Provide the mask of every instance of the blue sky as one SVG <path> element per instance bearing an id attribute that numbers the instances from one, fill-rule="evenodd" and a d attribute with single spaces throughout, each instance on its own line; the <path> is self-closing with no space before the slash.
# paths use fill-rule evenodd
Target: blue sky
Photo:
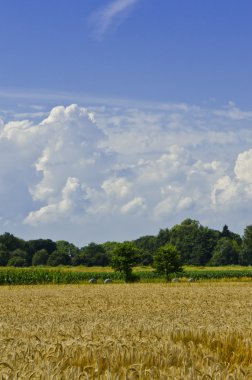
<path id="1" fill-rule="evenodd" d="M 252 5 L 250 1 L 184 0 L 63 0 L 11 0 L 1 5 L 0 40 L 1 52 L 0 75 L 0 190 L 0 232 L 9 231 L 26 238 L 47 237 L 54 239 L 65 238 L 80 245 L 95 241 L 131 239 L 147 233 L 157 233 L 160 227 L 170 227 L 187 217 L 192 217 L 211 227 L 220 228 L 226 223 L 240 234 L 247 224 L 251 224 L 252 166 L 252 82 L 251 21 Z"/>
<path id="2" fill-rule="evenodd" d="M 251 78 L 250 74 L 252 59 L 250 45 L 252 28 L 251 19 L 252 5 L 250 1 L 222 0 L 191 1 L 181 0 L 154 1 L 148 0 L 129 1 L 125 0 L 118 2 L 126 5 L 106 16 L 106 8 L 117 2 L 109 0 L 73 0 L 50 1 L 12 0 L 3 3 L 1 10 L 0 43 L 2 52 L 1 61 L 0 83 L 2 88 L 19 89 L 43 89 L 51 91 L 78 92 L 94 95 L 164 101 L 202 102 L 214 98 L 223 103 L 232 99 L 242 105 L 250 105 L 251 91 Z"/>

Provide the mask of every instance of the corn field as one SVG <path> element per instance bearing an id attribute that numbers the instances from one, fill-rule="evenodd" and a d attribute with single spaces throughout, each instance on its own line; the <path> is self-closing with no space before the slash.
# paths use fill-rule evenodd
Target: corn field
<path id="1" fill-rule="evenodd" d="M 109 278 L 115 282 L 123 282 L 123 275 L 118 272 L 114 272 L 105 268 L 92 270 L 92 268 L 69 268 L 65 267 L 59 268 L 38 268 L 34 267 L 26 268 L 20 268 L 2 267 L 0 270 L 0 285 L 18 285 L 53 284 L 76 284 L 87 283 L 90 278 L 96 278 L 101 283 L 107 278 Z M 182 273 L 174 274 L 174 277 L 182 278 L 185 282 L 189 278 L 196 280 L 209 280 L 232 279 L 243 279 L 252 280 L 252 269 L 223 269 L 217 270 L 201 269 L 195 270 L 191 269 L 187 269 Z M 137 274 L 141 282 L 161 282 L 166 280 L 153 270 L 143 270 L 136 268 L 134 272 Z"/>
<path id="2" fill-rule="evenodd" d="M 205 380 L 209 379 L 220 380 L 252 380 L 252 283 L 203 282 L 199 283 L 140 284 L 72 285 L 5 286 L 0 288 L 1 307 L 0 312 L 0 379 L 5 380 L 29 379 L 52 380 L 86 379 L 115 380 L 138 379 Z"/>

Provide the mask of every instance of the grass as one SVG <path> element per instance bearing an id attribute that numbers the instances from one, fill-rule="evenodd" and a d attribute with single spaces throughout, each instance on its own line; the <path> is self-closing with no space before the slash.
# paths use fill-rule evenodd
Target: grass
<path id="1" fill-rule="evenodd" d="M 89 286 L 75 285 L 63 285 L 59 287 L 54 285 L 22 286 L 8 286 L 0 288 L 1 307 L 0 312 L 0 346 L 1 352 L 0 379 L 32 379 L 49 380 L 90 379 L 109 380 L 140 379 L 201 380 L 205 379 L 222 380 L 234 379 L 245 380 L 252 379 L 252 330 L 251 325 L 252 283 L 232 283 L 202 282 L 204 283 L 158 284 L 117 284 Z"/>

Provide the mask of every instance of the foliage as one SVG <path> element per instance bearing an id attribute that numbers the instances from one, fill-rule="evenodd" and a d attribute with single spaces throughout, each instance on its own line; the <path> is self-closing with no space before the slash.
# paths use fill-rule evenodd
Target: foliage
<path id="1" fill-rule="evenodd" d="M 159 247 L 166 245 L 169 241 L 170 237 L 170 233 L 169 229 L 160 229 L 160 230 L 157 236 L 149 235 L 143 236 L 135 240 L 134 241 L 134 242 L 138 248 L 139 248 L 141 253 L 140 258 L 140 264 L 143 265 L 152 265 L 153 261 L 153 256 Z"/>
<path id="2" fill-rule="evenodd" d="M 29 256 L 27 252 L 21 249 L 17 249 L 12 252 L 11 253 L 11 257 L 19 257 L 23 258 L 27 261 L 27 265 L 28 263 Z"/>
<path id="3" fill-rule="evenodd" d="M 126 242 L 122 243 L 119 243 L 115 248 L 113 251 L 111 265 L 114 270 L 123 273 L 125 281 L 128 282 L 134 280 L 132 276 L 132 268 L 138 264 L 139 262 L 140 256 L 140 252 L 139 250 L 133 242 Z"/>
<path id="4" fill-rule="evenodd" d="M 13 251 L 17 249 L 25 249 L 25 241 L 16 237 L 13 234 L 6 232 L 2 235 L 0 235 L 0 243 L 4 244 L 4 245 L 9 252 Z"/>
<path id="5" fill-rule="evenodd" d="M 115 248 L 118 244 L 118 242 L 112 241 L 108 241 L 106 242 L 101 244 L 107 255 L 110 257 L 112 256 L 112 253 Z"/>
<path id="6" fill-rule="evenodd" d="M 217 231 L 201 226 L 199 222 L 191 219 L 186 219 L 179 225 L 174 226 L 171 230 L 170 235 L 170 242 L 175 245 L 180 253 L 183 264 L 194 265 L 204 265 L 211 259 L 213 251 L 218 240 L 220 233 Z"/>
<path id="7" fill-rule="evenodd" d="M 8 251 L 7 250 L 6 246 L 4 244 L 0 243 L 0 266 L 5 266 L 7 265 L 9 258 L 10 260 L 10 255 Z"/>
<path id="8" fill-rule="evenodd" d="M 24 267 L 28 266 L 27 260 L 25 258 L 18 256 L 14 256 L 10 258 L 8 262 L 8 266 L 20 267 Z"/>
<path id="9" fill-rule="evenodd" d="M 58 248 L 57 247 L 57 246 L 55 242 L 54 242 L 50 239 L 36 239 L 34 240 L 28 240 L 26 243 L 26 249 L 30 256 L 32 257 L 35 253 L 35 252 L 39 251 L 43 249 L 47 251 L 48 255 L 49 255 Z"/>
<path id="10" fill-rule="evenodd" d="M 202 226 L 198 221 L 189 218 L 169 229 L 168 228 L 160 229 L 157 235 L 150 235 L 142 236 L 135 240 L 127 243 L 133 244 L 138 250 L 138 256 L 137 263 L 143 265 L 152 265 L 154 256 L 160 247 L 167 245 L 169 243 L 175 246 L 180 254 L 183 265 L 193 265 L 197 266 L 214 265 L 230 265 L 239 263 L 241 265 L 252 265 L 252 225 L 248 225 L 245 229 L 243 239 L 239 235 L 229 230 L 228 226 L 225 224 L 221 231 Z M 111 241 L 100 244 L 93 242 L 85 246 L 80 249 L 73 244 L 63 240 L 55 242 L 49 239 L 38 239 L 25 241 L 17 237 L 10 233 L 6 232 L 0 236 L 0 265 L 4 266 L 19 260 L 9 260 L 16 256 L 24 259 L 27 266 L 36 265 L 42 265 L 46 264 L 55 266 L 62 265 L 107 266 L 111 265 L 113 252 L 120 248 L 122 243 Z M 38 254 L 39 250 L 44 252 Z"/>
<path id="11" fill-rule="evenodd" d="M 76 284 L 84 282 L 88 282 L 91 276 L 102 281 L 109 277 L 114 281 L 122 281 L 123 277 L 120 272 L 112 273 L 114 272 L 107 273 L 109 272 L 89 272 L 64 270 L 57 268 L 36 268 L 32 267 L 28 268 L 16 268 L 7 267 L 3 268 L 0 268 L 0 285 L 5 285 L 9 284 L 16 285 L 41 284 Z"/>
<path id="12" fill-rule="evenodd" d="M 168 228 L 164 228 L 166 229 L 160 229 L 158 234 L 156 238 L 156 247 L 158 248 L 163 246 L 170 242 L 170 232 Z"/>
<path id="13" fill-rule="evenodd" d="M 212 259 L 210 260 L 209 264 L 214 266 L 218 266 L 234 264 L 234 265 L 238 264 L 239 260 L 240 247 L 239 246 L 236 240 L 232 240 L 231 238 L 227 237 L 223 237 L 218 240 L 218 241 L 214 250 Z"/>
<path id="14" fill-rule="evenodd" d="M 182 272 L 182 267 L 180 255 L 179 255 L 177 250 L 176 247 L 171 244 L 168 244 L 158 249 L 157 253 L 154 255 L 154 259 L 153 266 L 159 274 L 164 274 L 167 282 L 171 279 L 171 275 L 175 273 Z"/>
<path id="15" fill-rule="evenodd" d="M 71 257 L 73 257 L 79 254 L 80 250 L 80 249 L 73 244 L 68 242 L 64 240 L 60 240 L 56 242 L 56 249 L 54 249 L 60 252 L 63 252 L 67 254 Z"/>
<path id="16" fill-rule="evenodd" d="M 33 255 L 32 262 L 32 264 L 33 266 L 44 265 L 47 263 L 48 257 L 49 256 L 47 250 L 43 249 L 42 249 L 38 251 Z"/>
<path id="17" fill-rule="evenodd" d="M 79 257 L 79 264 L 82 264 L 88 266 L 108 266 L 110 263 L 110 256 L 105 250 L 103 246 L 103 245 L 92 242 L 87 246 L 82 248 L 78 256 L 78 258 L 76 256 L 75 262 L 76 262 Z"/>
<path id="18" fill-rule="evenodd" d="M 153 260 L 153 255 L 157 247 L 157 240 L 155 236 L 150 235 L 146 235 L 139 238 L 134 241 L 136 247 L 140 249 L 142 253 L 140 259 L 140 264 L 143 265 L 148 265 L 152 264 Z"/>
<path id="19" fill-rule="evenodd" d="M 125 278 L 123 272 L 111 272 L 99 271 L 98 267 L 95 271 L 90 272 L 90 268 L 82 269 L 84 268 L 78 268 L 74 269 L 70 268 L 65 269 L 60 267 L 54 268 L 33 267 L 25 268 L 2 267 L 0 270 L 0 285 L 5 285 L 9 284 L 16 285 L 39 284 L 77 284 L 85 282 L 87 283 L 92 276 L 102 283 L 106 278 L 110 278 L 114 282 L 122 282 Z M 204 280 L 241 279 L 245 278 L 252 279 L 252 269 L 231 269 L 227 270 L 223 269 L 218 270 L 210 269 L 187 269 L 182 272 L 177 272 L 175 277 L 182 278 L 186 282 L 188 278 L 192 278 L 196 280 Z M 133 270 L 131 279 L 143 282 L 163 282 L 163 276 L 155 271 L 145 271 Z"/>
<path id="20" fill-rule="evenodd" d="M 47 261 L 47 265 L 52 266 L 66 265 L 70 265 L 71 264 L 71 260 L 70 256 L 66 253 L 64 252 L 60 252 L 56 250 L 50 255 Z"/>
<path id="21" fill-rule="evenodd" d="M 85 256 L 84 252 L 79 252 L 78 254 L 74 256 L 71 260 L 72 265 L 75 266 L 85 265 Z"/>
<path id="22" fill-rule="evenodd" d="M 252 265 L 252 225 L 250 225 L 246 227 L 244 231 L 244 235 L 242 241 L 242 246 L 240 258 L 240 264 L 245 265 Z"/>
<path id="23" fill-rule="evenodd" d="M 221 234 L 220 232 L 220 237 L 226 237 L 236 241 L 238 245 L 241 245 L 242 241 L 241 236 L 235 233 L 230 231 L 227 225 L 225 224 L 223 227 Z"/>

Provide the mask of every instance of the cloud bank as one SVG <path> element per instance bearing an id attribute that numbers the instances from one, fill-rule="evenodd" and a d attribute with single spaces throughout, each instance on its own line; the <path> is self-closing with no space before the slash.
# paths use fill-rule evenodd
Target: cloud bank
<path id="1" fill-rule="evenodd" d="M 7 230 L 30 238 L 40 236 L 71 240 L 80 245 L 93 241 L 120 240 L 135 238 L 143 234 L 156 233 L 160 227 L 169 227 L 189 216 L 211 227 L 221 228 L 226 223 L 237 232 L 241 232 L 247 224 L 252 224 L 252 151 L 251 112 L 239 110 L 233 103 L 215 110 L 182 104 L 162 104 L 147 108 L 97 106 L 86 108 L 75 105 L 54 107 L 43 119 L 37 122 L 33 118 L 24 120 L 5 120 L 4 114 L 0 123 L 0 150 L 1 154 L 0 173 L 0 225 L 3 232 Z"/>

